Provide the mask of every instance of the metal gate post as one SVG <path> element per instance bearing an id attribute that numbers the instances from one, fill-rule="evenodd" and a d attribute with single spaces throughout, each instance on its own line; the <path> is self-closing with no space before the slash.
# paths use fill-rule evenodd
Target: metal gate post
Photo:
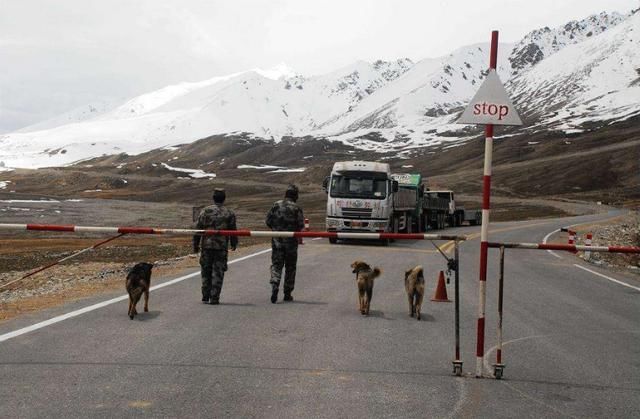
<path id="1" fill-rule="evenodd" d="M 455 268 L 455 295 L 455 359 L 453 362 L 453 371 L 456 376 L 462 376 L 462 367 L 463 363 L 460 359 L 460 322 L 459 315 L 460 309 L 459 286 L 459 272 L 460 268 L 459 257 L 459 244 L 458 240 L 454 240 L 454 248 Z"/>
<path id="2" fill-rule="evenodd" d="M 503 375 L 503 371 L 505 366 L 502 362 L 502 351 L 503 335 L 502 331 L 503 325 L 503 295 L 504 273 L 504 263 L 505 247 L 500 245 L 500 259 L 498 301 L 498 324 L 497 333 L 498 341 L 496 355 L 496 364 L 494 364 L 494 375 L 496 379 L 501 379 Z"/>

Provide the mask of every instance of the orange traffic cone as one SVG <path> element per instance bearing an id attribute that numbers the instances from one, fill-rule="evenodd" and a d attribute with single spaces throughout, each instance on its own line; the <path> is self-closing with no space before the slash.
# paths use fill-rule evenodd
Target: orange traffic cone
<path id="1" fill-rule="evenodd" d="M 444 272 L 440 270 L 438 280 L 437 287 L 433 297 L 430 301 L 443 302 L 452 302 L 448 299 L 444 277 Z"/>

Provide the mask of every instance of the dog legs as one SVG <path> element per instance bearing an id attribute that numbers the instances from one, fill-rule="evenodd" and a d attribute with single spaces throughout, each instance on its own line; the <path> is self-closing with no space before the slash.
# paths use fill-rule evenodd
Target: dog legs
<path id="1" fill-rule="evenodd" d="M 149 293 L 148 289 L 144 291 L 144 312 L 148 312 L 149 311 L 148 307 Z"/>
<path id="2" fill-rule="evenodd" d="M 408 296 L 408 300 L 410 311 L 410 317 L 413 317 L 415 312 L 414 299 L 412 294 L 408 293 L 407 296 Z"/>
<path id="3" fill-rule="evenodd" d="M 372 298 L 373 286 L 371 285 L 372 286 L 368 286 L 366 290 L 366 301 L 365 315 L 369 315 L 370 303 Z"/>
<path id="4" fill-rule="evenodd" d="M 132 308 L 133 307 L 132 298 L 131 294 L 129 292 L 129 300 L 128 317 L 129 315 L 130 319 L 133 319 Z"/>
<path id="5" fill-rule="evenodd" d="M 138 314 L 137 311 L 136 307 L 142 295 L 142 290 L 138 289 L 136 289 L 129 293 L 130 299 L 130 304 L 129 315 L 130 319 L 131 319 L 135 318 L 133 317 Z"/>
<path id="6" fill-rule="evenodd" d="M 416 293 L 415 296 L 415 311 L 417 315 L 417 320 L 421 320 L 421 307 L 423 299 L 423 293 Z"/>
<path id="7" fill-rule="evenodd" d="M 364 287 L 358 287 L 359 299 L 359 309 L 362 315 L 365 315 L 366 302 L 365 299 L 366 298 L 365 291 Z"/>

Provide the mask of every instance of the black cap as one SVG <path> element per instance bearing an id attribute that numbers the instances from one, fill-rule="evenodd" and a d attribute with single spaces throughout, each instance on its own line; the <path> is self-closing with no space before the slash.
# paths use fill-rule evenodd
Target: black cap
<path id="1" fill-rule="evenodd" d="M 213 194 L 213 201 L 216 203 L 224 203 L 226 196 L 225 190 L 222 188 L 215 188 Z"/>
<path id="2" fill-rule="evenodd" d="M 299 193 L 298 187 L 296 185 L 290 184 L 287 188 L 285 195 L 286 198 L 289 198 L 295 202 L 298 199 Z"/>

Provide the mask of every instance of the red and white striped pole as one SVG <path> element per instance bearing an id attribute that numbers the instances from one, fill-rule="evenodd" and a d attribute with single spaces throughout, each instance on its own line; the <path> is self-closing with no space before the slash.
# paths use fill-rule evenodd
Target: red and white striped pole
<path id="1" fill-rule="evenodd" d="M 587 233 L 585 243 L 586 246 L 592 246 L 592 237 L 593 237 L 592 233 Z M 585 251 L 584 256 L 585 260 L 589 261 L 591 256 L 591 252 L 589 251 Z"/>
<path id="2" fill-rule="evenodd" d="M 568 245 L 574 245 L 574 234 L 575 234 L 572 230 L 568 230 Z"/>
<path id="3" fill-rule="evenodd" d="M 575 245 L 576 237 L 576 232 L 572 230 L 569 230 L 568 233 L 568 245 Z"/>
<path id="4" fill-rule="evenodd" d="M 483 377 L 484 347 L 485 327 L 486 286 L 488 246 L 488 233 L 490 209 L 490 196 L 492 165 L 493 124 L 487 124 L 485 127 L 485 142 L 484 165 L 483 188 L 482 218 L 481 233 L 480 261 L 479 280 L 479 298 L 477 328 L 476 369 L 476 377 Z M 497 63 L 498 41 L 498 31 L 492 31 L 490 57 L 490 62 L 489 71 L 496 71 Z"/>

